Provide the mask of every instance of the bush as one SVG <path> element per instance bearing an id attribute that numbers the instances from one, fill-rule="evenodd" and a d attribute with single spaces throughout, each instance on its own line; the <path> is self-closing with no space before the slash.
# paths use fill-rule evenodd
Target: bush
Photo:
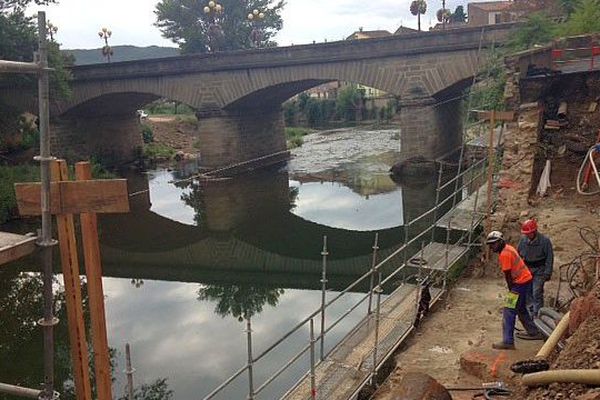
<path id="1" fill-rule="evenodd" d="M 588 33 L 600 32 L 600 0 L 582 0 L 577 2 L 572 13 L 567 21 L 559 27 L 559 32 L 565 35 L 576 35 Z"/>
<path id="2" fill-rule="evenodd" d="M 172 148 L 162 144 L 154 143 L 150 143 L 146 145 L 145 144 L 143 154 L 144 158 L 155 161 L 164 160 L 170 160 L 175 155 L 176 151 Z"/>
<path id="3" fill-rule="evenodd" d="M 303 137 L 312 131 L 306 128 L 292 127 L 286 127 L 285 132 L 287 140 L 287 145 L 289 149 L 298 147 L 302 146 L 303 142 Z"/>
<path id="4" fill-rule="evenodd" d="M 557 24 L 549 17 L 545 13 L 539 12 L 531 14 L 520 28 L 511 35 L 508 44 L 509 48 L 514 51 L 518 51 L 528 49 L 536 45 L 542 45 L 551 41 L 557 33 Z"/>
<path id="5" fill-rule="evenodd" d="M 145 144 L 152 143 L 154 140 L 152 127 L 148 124 L 144 123 L 142 125 L 142 135 L 143 141 Z"/>
<path id="6" fill-rule="evenodd" d="M 14 188 L 14 183 L 25 182 L 39 181 L 40 171 L 39 166 L 33 165 L 23 165 L 21 166 L 0 166 L 0 224 L 1 224 L 17 216 L 17 207 Z"/>

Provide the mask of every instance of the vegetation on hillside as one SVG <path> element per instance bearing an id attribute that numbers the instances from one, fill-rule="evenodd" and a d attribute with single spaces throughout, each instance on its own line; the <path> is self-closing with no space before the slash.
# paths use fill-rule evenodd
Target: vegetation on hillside
<path id="1" fill-rule="evenodd" d="M 170 57 L 177 56 L 180 54 L 179 49 L 170 47 L 151 46 L 143 47 L 125 45 L 121 46 L 111 46 L 115 54 L 111 58 L 111 62 L 116 62 L 137 60 Z M 103 56 L 100 48 L 96 49 L 75 49 L 63 50 L 63 52 L 74 57 L 75 61 L 75 65 L 86 65 L 106 62 L 106 58 Z"/>

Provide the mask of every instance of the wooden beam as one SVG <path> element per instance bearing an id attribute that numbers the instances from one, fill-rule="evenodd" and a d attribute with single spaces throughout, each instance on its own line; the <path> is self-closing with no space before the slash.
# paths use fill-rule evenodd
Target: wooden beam
<path id="1" fill-rule="evenodd" d="M 83 212 L 106 213 L 122 213 L 129 212 L 129 206 L 126 179 L 114 179 L 110 180 L 78 181 L 60 181 L 51 183 L 51 214 L 77 214 Z M 18 207 L 21 215 L 41 215 L 41 206 L 40 183 L 16 183 L 15 188 Z"/>
<path id="2" fill-rule="evenodd" d="M 81 287 L 77 245 L 75 233 L 74 219 L 72 214 L 62 214 L 56 216 L 59 243 L 66 301 L 67 317 L 71 355 L 76 396 L 77 399 L 86 400 L 92 400 L 91 386 L 89 372 L 89 358 L 83 313 Z M 58 160 L 51 164 L 52 181 L 59 181 L 68 180 L 68 169 L 65 160 Z"/>
<path id="3" fill-rule="evenodd" d="M 111 373 L 107 333 L 102 280 L 102 274 L 97 223 L 97 215 L 93 212 L 82 212 L 80 216 L 87 282 L 93 342 L 97 392 L 98 400 L 112 400 Z M 87 181 L 92 180 L 90 162 L 80 162 L 75 165 L 76 177 L 78 181 Z M 126 191 L 124 198 L 117 201 L 129 201 Z"/>

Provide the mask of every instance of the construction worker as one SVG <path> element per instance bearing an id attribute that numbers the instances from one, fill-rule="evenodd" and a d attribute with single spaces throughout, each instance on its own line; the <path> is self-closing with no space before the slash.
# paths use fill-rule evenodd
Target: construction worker
<path id="1" fill-rule="evenodd" d="M 553 270 L 553 248 L 550 239 L 538 232 L 537 222 L 533 219 L 529 219 L 522 224 L 521 233 L 524 235 L 519 242 L 518 247 L 518 253 L 523 259 L 533 275 L 531 303 L 529 306 L 533 316 L 537 316 L 541 307 L 543 307 L 544 299 L 544 285 L 551 277 Z"/>
<path id="2" fill-rule="evenodd" d="M 498 231 L 493 231 L 488 234 L 486 242 L 493 252 L 499 253 L 499 263 L 504 275 L 509 291 L 503 311 L 503 342 L 495 343 L 491 346 L 495 349 L 515 349 L 514 340 L 514 333 L 516 318 L 517 314 L 526 332 L 517 337 L 530 340 L 539 339 L 543 339 L 538 329 L 534 324 L 531 316 L 527 309 L 527 299 L 531 292 L 531 287 L 533 278 L 531 273 L 523 261 L 514 247 L 506 243 L 502 233 Z"/>

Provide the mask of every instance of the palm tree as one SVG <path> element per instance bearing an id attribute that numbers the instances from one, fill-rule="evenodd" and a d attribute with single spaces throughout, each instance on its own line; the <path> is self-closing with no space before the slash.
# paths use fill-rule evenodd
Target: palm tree
<path id="1" fill-rule="evenodd" d="M 417 16 L 418 18 L 418 30 L 421 31 L 421 27 L 420 16 L 421 14 L 425 14 L 427 9 L 427 4 L 425 0 L 413 0 L 410 6 L 410 10 L 412 14 Z"/>

